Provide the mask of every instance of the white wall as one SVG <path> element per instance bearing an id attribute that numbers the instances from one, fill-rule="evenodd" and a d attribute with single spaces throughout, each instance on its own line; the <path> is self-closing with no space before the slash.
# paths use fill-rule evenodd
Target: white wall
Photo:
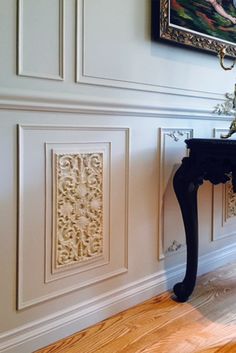
<path id="1" fill-rule="evenodd" d="M 77 0 L 77 8 L 74 0 L 18 0 L 18 25 L 17 24 L 17 0 L 0 0 L 0 11 L 0 217 L 1 237 L 0 260 L 1 295 L 0 308 L 0 352 L 28 353 L 170 288 L 184 273 L 185 256 L 184 233 L 179 209 L 172 188 L 172 176 L 186 152 L 184 140 L 189 137 L 217 137 L 229 124 L 229 119 L 212 114 L 213 107 L 223 100 L 223 93 L 233 90 L 235 75 L 220 69 L 216 56 L 150 41 L 150 0 Z M 95 218 L 101 229 L 100 255 L 95 253 L 90 259 L 84 255 L 69 265 L 57 266 L 55 258 L 58 253 L 58 196 L 62 170 L 54 162 L 63 155 L 74 159 L 84 154 L 86 159 L 97 153 L 102 161 L 102 169 L 96 174 L 101 184 L 102 204 Z M 214 187 L 207 183 L 199 191 L 200 257 L 200 274 L 229 261 L 235 254 L 235 202 L 229 188 Z M 71 203 L 65 197 L 61 203 Z M 92 239 L 92 229 L 87 238 Z"/>

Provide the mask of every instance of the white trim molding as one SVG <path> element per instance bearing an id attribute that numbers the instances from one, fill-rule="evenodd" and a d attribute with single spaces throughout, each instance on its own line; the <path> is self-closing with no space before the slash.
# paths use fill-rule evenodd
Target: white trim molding
<path id="1" fill-rule="evenodd" d="M 86 32 L 85 27 L 85 22 L 86 0 L 77 0 L 77 4 L 76 33 L 76 77 L 75 79 L 78 84 L 84 84 L 88 85 L 110 87 L 119 88 L 127 90 L 136 90 L 146 92 L 156 92 L 164 94 L 170 94 L 179 95 L 187 97 L 192 97 L 210 99 L 220 99 L 221 95 L 216 92 L 211 92 L 202 90 L 186 89 L 184 87 L 177 87 L 152 83 L 144 83 L 140 81 L 131 80 L 125 79 L 120 79 L 112 77 L 108 77 L 101 75 L 92 75 L 86 72 L 85 67 L 86 62 L 85 60 L 86 44 L 86 40 L 85 36 Z"/>
<path id="2" fill-rule="evenodd" d="M 159 169 L 158 200 L 158 259 L 161 260 L 165 258 L 166 254 L 175 254 L 180 251 L 167 251 L 174 248 L 168 245 L 165 250 L 164 241 L 165 237 L 164 222 L 164 205 L 166 188 L 163 184 L 167 185 L 166 175 L 165 174 L 167 166 L 170 168 L 170 166 L 167 160 L 166 149 L 168 144 L 167 137 L 169 138 L 169 141 L 176 143 L 176 147 L 180 146 L 181 151 L 185 149 L 185 155 L 180 156 L 176 160 L 176 164 L 180 163 L 181 159 L 182 158 L 187 155 L 187 150 L 184 144 L 184 139 L 192 138 L 194 133 L 193 129 L 179 127 L 175 128 L 169 127 L 171 128 L 160 128 L 159 130 L 158 149 L 159 153 L 158 160 Z M 174 239 L 171 239 L 172 245 L 179 244 L 182 246 L 178 246 L 176 250 L 182 250 L 185 246 Z M 172 172 L 173 174 L 175 166 L 173 163 L 172 167 L 173 168 Z M 171 158 L 172 163 L 173 161 L 173 154 Z M 168 177 L 168 178 L 173 176 L 172 174 Z M 172 183 L 172 179 L 170 182 Z"/>
<path id="3" fill-rule="evenodd" d="M 24 40 L 23 31 L 23 23 L 24 19 L 23 4 L 24 0 L 18 0 L 18 44 L 17 49 L 18 53 L 17 60 L 17 74 L 20 76 L 35 78 L 54 80 L 60 80 L 60 81 L 64 80 L 65 62 L 65 48 L 64 50 L 65 44 L 65 0 L 58 0 L 59 12 L 58 34 L 59 42 L 59 51 L 58 55 L 59 69 L 58 75 L 53 74 L 44 72 L 40 73 L 36 72 L 31 72 L 24 68 L 24 61 L 23 44 Z"/>
<path id="4" fill-rule="evenodd" d="M 0 109 L 9 110 L 49 112 L 55 112 L 64 113 L 108 115 L 117 116 L 149 117 L 154 118 L 176 119 L 176 118 L 196 120 L 204 120 L 229 121 L 233 119 L 229 116 L 225 115 L 218 116 L 217 114 L 212 113 L 212 109 L 186 108 L 186 106 L 168 106 L 157 104 L 146 104 L 145 101 L 136 100 L 118 99 L 91 97 L 80 99 L 77 95 L 64 93 L 65 94 L 55 94 L 51 92 L 43 92 L 37 93 L 25 90 L 13 90 L 5 88 L 3 89 L 0 88 Z M 212 104 L 214 106 L 214 99 Z"/>
<path id="5" fill-rule="evenodd" d="M 18 125 L 18 259 L 18 276 L 17 309 L 20 310 L 97 283 L 122 274 L 128 272 L 128 255 L 129 171 L 130 149 L 130 131 L 127 127 L 51 125 Z M 104 179 L 106 191 L 104 195 L 104 225 L 104 240 L 104 256 L 74 267 L 70 265 L 62 271 L 52 271 L 53 250 L 52 235 L 52 183 L 48 186 L 46 180 L 52 179 L 52 173 L 48 175 L 46 170 L 52 167 L 51 161 L 46 162 L 45 149 L 48 145 L 50 148 L 46 156 L 54 151 L 59 153 L 66 152 L 71 153 L 75 152 L 104 151 L 105 175 Z M 42 172 L 39 176 L 37 172 L 32 176 L 38 187 L 34 192 L 34 196 L 37 201 L 35 208 L 30 202 L 30 198 L 27 198 L 26 175 L 27 165 L 35 170 L 39 167 Z M 37 251 L 33 250 L 30 226 L 34 218 L 34 225 L 36 220 L 40 221 L 41 226 L 37 234 Z M 27 270 L 30 266 L 34 267 L 34 274 L 37 279 L 37 291 L 26 291 L 31 287 L 29 274 Z M 120 213 L 120 222 L 118 227 L 114 214 L 110 216 L 110 208 Z M 26 151 L 33 147 L 38 157 L 35 161 L 35 156 L 27 157 Z M 116 187 L 121 189 L 120 196 L 114 197 Z M 117 148 L 119 152 L 119 160 L 115 159 Z M 117 168 L 121 171 L 119 176 L 114 172 Z M 53 142 L 48 141 L 47 138 L 54 138 Z M 67 276 L 67 285 L 63 282 Z M 30 209 L 30 218 L 27 214 Z M 29 196 L 33 195 L 32 189 Z M 38 194 L 42 195 L 37 198 Z"/>

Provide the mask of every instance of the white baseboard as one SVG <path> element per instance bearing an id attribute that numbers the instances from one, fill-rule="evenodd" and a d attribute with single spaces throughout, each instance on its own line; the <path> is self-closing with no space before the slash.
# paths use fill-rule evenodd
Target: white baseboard
<path id="1" fill-rule="evenodd" d="M 79 305 L 71 307 L 67 309 L 20 327 L 16 329 L 0 334 L 0 352 L 9 353 L 30 353 L 59 339 L 63 338 L 109 317 L 117 313 L 153 297 L 172 287 L 174 283 L 182 279 L 185 271 L 185 265 L 182 264 L 168 270 L 159 272 L 146 277 L 92 299 Z M 235 244 L 202 256 L 199 259 L 199 267 L 198 274 L 202 274 L 215 269 L 220 266 L 230 262 L 236 259 L 236 244 Z"/>

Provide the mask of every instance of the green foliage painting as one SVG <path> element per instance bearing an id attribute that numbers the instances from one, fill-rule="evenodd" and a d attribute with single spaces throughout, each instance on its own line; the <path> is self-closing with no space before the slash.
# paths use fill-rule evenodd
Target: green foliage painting
<path id="1" fill-rule="evenodd" d="M 192 31 L 224 41 L 232 43 L 236 43 L 236 0 L 201 0 L 197 1 L 185 0 L 170 0 L 170 23 L 175 26 Z"/>

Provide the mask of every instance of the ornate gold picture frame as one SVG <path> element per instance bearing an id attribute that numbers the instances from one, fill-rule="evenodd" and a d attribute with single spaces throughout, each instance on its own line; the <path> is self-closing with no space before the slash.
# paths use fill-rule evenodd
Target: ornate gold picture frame
<path id="1" fill-rule="evenodd" d="M 154 40 L 163 40 L 204 50 L 215 53 L 218 53 L 222 48 L 226 48 L 227 55 L 236 57 L 236 0 L 227 0 L 223 1 L 217 0 L 201 0 L 197 1 L 185 0 L 152 0 L 152 35 Z"/>

